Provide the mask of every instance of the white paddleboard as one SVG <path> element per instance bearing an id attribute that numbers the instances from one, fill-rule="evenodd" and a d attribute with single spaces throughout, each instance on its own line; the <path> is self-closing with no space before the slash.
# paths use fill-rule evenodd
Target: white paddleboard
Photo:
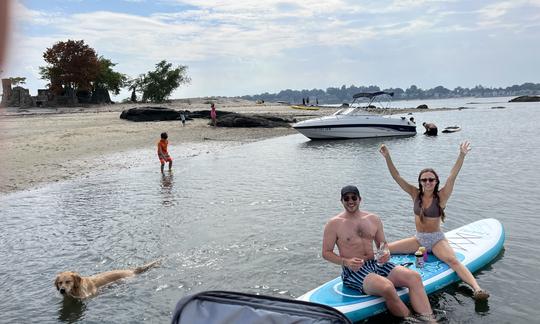
<path id="1" fill-rule="evenodd" d="M 447 239 L 454 250 L 458 259 L 472 272 L 479 270 L 493 260 L 502 250 L 505 237 L 504 228 L 498 220 L 490 218 L 477 221 L 445 233 Z M 383 298 L 369 295 L 362 295 L 357 291 L 343 286 L 340 276 L 302 295 L 297 299 L 326 305 L 336 308 L 350 319 L 355 322 L 386 311 L 386 306 Z M 417 269 L 414 264 L 416 258 L 412 255 L 391 255 L 391 261 L 398 265 L 413 262 L 409 268 L 420 273 L 427 293 L 430 294 L 460 280 L 452 269 L 433 255 L 429 253 L 428 260 L 423 268 Z M 408 302 L 408 288 L 400 288 L 397 293 L 403 301 Z"/>

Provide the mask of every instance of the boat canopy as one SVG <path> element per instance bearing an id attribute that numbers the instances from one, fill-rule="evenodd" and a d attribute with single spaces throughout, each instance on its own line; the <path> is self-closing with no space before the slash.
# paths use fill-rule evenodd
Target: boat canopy
<path id="1" fill-rule="evenodd" d="M 391 92 L 379 91 L 377 92 L 364 92 L 358 93 L 354 95 L 353 96 L 354 99 L 365 97 L 371 99 L 381 95 L 385 95 L 393 96 L 395 92 Z"/>

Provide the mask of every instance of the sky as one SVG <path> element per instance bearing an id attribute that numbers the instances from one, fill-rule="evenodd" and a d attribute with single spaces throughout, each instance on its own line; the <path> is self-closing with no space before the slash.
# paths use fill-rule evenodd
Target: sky
<path id="1" fill-rule="evenodd" d="M 450 89 L 480 85 L 487 87 L 505 87 L 526 82 L 540 83 L 540 0 L 483 1 L 455 0 L 234 0 L 13 0 L 11 4 L 10 40 L 3 77 L 27 77 L 26 85 L 34 96 L 38 88 L 46 88 L 47 81 L 39 76 L 39 67 L 44 66 L 43 53 L 58 41 L 82 40 L 102 56 L 117 64 L 114 69 L 133 78 L 154 69 L 158 61 L 165 60 L 176 65 L 187 65 L 191 83 L 176 90 L 170 98 L 251 95 L 288 89 L 325 89 L 329 87 L 378 85 L 382 88 L 417 86 L 426 90 L 440 85 Z M 126 90 L 114 99 L 120 100 L 130 96 Z"/>

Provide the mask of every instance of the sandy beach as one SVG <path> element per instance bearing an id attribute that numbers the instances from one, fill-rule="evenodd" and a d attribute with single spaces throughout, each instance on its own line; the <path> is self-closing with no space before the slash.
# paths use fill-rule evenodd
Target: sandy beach
<path id="1" fill-rule="evenodd" d="M 109 169 L 135 167 L 140 160 L 122 159 L 122 152 L 140 149 L 153 149 L 162 131 L 168 132 L 171 146 L 182 147 L 170 153 L 177 159 L 222 149 L 228 146 L 239 145 L 268 138 L 296 133 L 293 128 L 234 128 L 212 127 L 208 125 L 209 120 L 197 119 L 187 121 L 184 128 L 179 121 L 145 122 L 135 122 L 119 119 L 121 111 L 138 106 L 159 106 L 192 111 L 209 109 L 208 100 L 216 102 L 217 110 L 250 113 L 266 114 L 301 119 L 319 115 L 332 113 L 333 109 L 314 111 L 292 110 L 289 105 L 267 104 L 258 104 L 240 99 L 200 98 L 200 99 L 176 100 L 166 104 L 117 104 L 88 107 L 76 107 L 52 109 L 42 108 L 23 109 L 11 108 L 0 108 L 0 181 L 0 194 L 38 187 L 48 183 L 86 176 L 91 172 Z M 114 154 L 117 158 L 103 158 Z"/>

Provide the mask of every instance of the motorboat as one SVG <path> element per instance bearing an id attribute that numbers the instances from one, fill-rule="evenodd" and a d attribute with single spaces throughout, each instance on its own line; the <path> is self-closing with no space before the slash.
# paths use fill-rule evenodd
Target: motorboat
<path id="1" fill-rule="evenodd" d="M 375 99 L 381 96 L 393 96 L 392 92 L 379 91 L 379 92 L 360 93 L 353 95 L 353 102 L 349 105 L 337 111 L 332 115 L 305 120 L 294 124 L 292 127 L 305 136 L 311 139 L 342 139 L 365 138 L 397 136 L 412 136 L 416 134 L 416 124 L 413 117 L 409 116 L 384 115 L 379 115 L 368 112 L 366 108 L 375 107 L 371 105 Z M 365 106 L 360 106 L 354 102 L 360 98 L 367 98 L 370 102 Z"/>

